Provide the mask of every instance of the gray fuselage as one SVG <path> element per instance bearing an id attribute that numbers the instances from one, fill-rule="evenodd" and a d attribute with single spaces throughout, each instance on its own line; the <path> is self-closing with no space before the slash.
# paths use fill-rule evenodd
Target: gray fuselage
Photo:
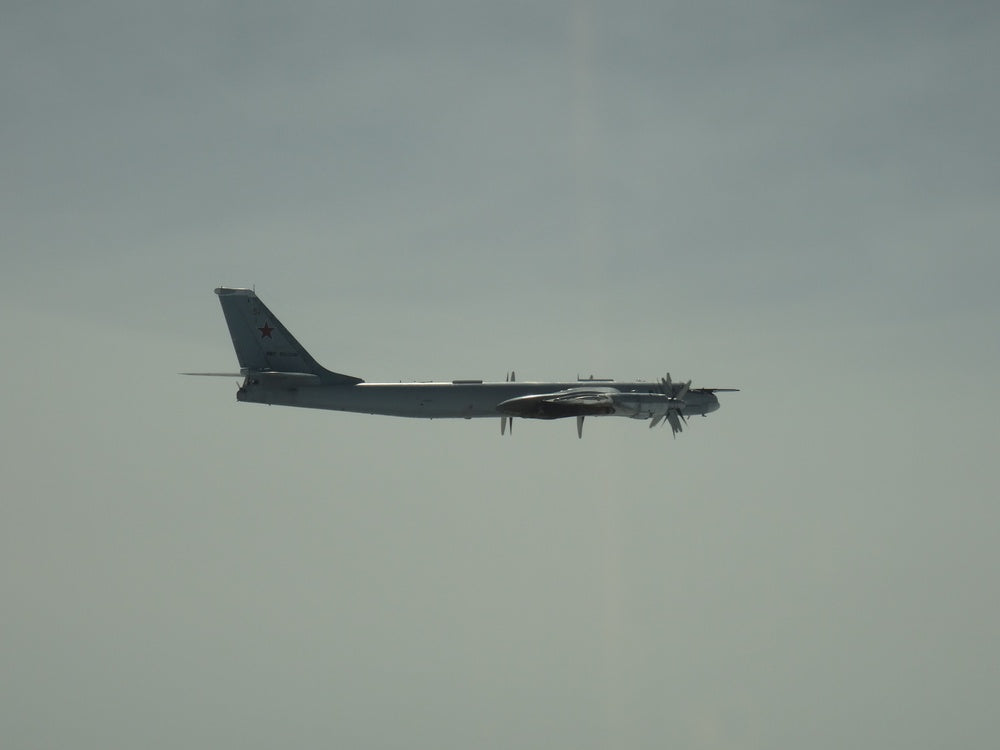
<path id="1" fill-rule="evenodd" d="M 484 418 L 501 416 L 496 405 L 513 398 L 572 390 L 599 393 L 660 393 L 660 385 L 649 382 L 575 381 L 567 382 L 503 382 L 487 383 L 458 381 L 422 383 L 361 383 L 350 385 L 309 385 L 296 388 L 275 388 L 249 382 L 238 392 L 238 401 L 416 418 Z M 719 408 L 719 403 L 714 393 L 693 389 L 684 396 L 683 414 L 687 416 L 707 414 Z"/>

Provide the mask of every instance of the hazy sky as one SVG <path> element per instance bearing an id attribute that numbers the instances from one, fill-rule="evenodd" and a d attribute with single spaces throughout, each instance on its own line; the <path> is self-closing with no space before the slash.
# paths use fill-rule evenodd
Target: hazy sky
<path id="1" fill-rule="evenodd" d="M 0 10 L 0 293 L 4 362 L 0 400 L 0 734 L 4 748 L 664 748 L 987 747 L 1000 735 L 1000 477 L 997 473 L 1000 175 L 1000 13 L 991 2 L 522 3 L 6 2 Z M 183 379 L 176 372 L 237 367 L 213 286 L 250 284 L 322 364 L 370 380 L 587 376 L 682 379 L 744 389 L 679 438 L 626 419 L 589 420 L 582 442 L 572 422 L 516 422 L 513 438 L 500 438 L 499 420 L 419 421 L 239 405 L 229 379 Z"/>

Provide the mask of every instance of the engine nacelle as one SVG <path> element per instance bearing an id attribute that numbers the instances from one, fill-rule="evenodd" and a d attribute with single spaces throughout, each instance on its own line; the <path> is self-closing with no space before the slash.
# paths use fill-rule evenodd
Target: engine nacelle
<path id="1" fill-rule="evenodd" d="M 678 409 L 683 408 L 684 404 L 676 399 L 670 398 L 663 394 L 651 393 L 620 393 L 611 396 L 615 415 L 629 417 L 637 419 L 649 419 L 658 415 L 662 416 L 671 408 Z"/>
<path id="2" fill-rule="evenodd" d="M 615 414 L 614 407 L 607 398 L 601 397 L 593 401 L 549 399 L 545 397 L 529 396 L 509 400 L 497 405 L 498 412 L 503 415 L 532 419 L 542 419 L 547 420 L 571 417 L 590 416 L 606 416 Z"/>

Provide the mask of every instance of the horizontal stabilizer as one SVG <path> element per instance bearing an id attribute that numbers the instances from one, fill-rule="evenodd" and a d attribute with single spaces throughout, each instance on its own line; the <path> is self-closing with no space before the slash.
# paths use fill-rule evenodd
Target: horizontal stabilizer
<path id="1" fill-rule="evenodd" d="M 258 371 L 248 370 L 241 373 L 180 373 L 184 375 L 194 376 L 247 378 L 253 383 L 272 388 L 293 388 L 309 386 L 318 386 L 323 384 L 322 378 L 316 374 L 292 372 Z"/>
<path id="2" fill-rule="evenodd" d="M 255 381 L 266 387 L 287 388 L 293 388 L 307 386 L 317 386 L 323 384 L 323 380 L 317 375 L 307 373 L 267 371 L 263 372 L 249 372 L 248 377 L 251 381 Z"/>

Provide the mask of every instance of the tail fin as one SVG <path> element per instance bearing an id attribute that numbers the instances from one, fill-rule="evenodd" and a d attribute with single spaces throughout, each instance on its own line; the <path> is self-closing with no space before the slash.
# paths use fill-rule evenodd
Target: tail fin
<path id="1" fill-rule="evenodd" d="M 249 371 L 313 375 L 328 384 L 351 384 L 364 382 L 359 378 L 332 372 L 319 365 L 261 301 L 252 289 L 216 288 L 241 369 Z"/>

